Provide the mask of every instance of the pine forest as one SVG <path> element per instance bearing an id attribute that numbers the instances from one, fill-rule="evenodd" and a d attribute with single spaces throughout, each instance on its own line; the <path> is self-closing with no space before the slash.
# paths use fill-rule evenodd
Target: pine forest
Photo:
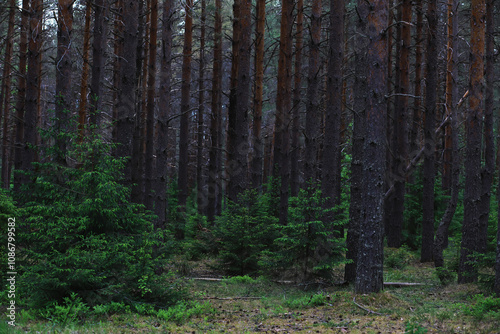
<path id="1" fill-rule="evenodd" d="M 500 0 L 0 0 L 0 254 L 2 285 L 0 292 L 1 333 L 474 333 L 498 333 L 500 326 L 500 112 L 500 65 Z"/>

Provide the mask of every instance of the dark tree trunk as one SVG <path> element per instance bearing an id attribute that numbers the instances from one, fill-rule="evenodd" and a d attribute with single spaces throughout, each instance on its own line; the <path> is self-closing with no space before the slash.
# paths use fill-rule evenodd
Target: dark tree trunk
<path id="1" fill-rule="evenodd" d="M 280 29 L 280 49 L 278 63 L 278 71 L 275 127 L 274 156 L 273 160 L 274 168 L 273 176 L 280 178 L 280 191 L 279 220 L 280 224 L 285 225 L 288 219 L 289 178 L 290 174 L 290 159 L 289 150 L 290 146 L 289 135 L 289 113 L 291 110 L 291 98 L 292 94 L 291 90 L 292 72 L 292 34 L 293 22 L 292 17 L 294 4 L 294 0 L 283 0 L 282 5 Z"/>
<path id="2" fill-rule="evenodd" d="M 71 39 L 73 20 L 73 0 L 58 0 L 58 32 L 57 36 L 58 42 L 56 62 L 56 90 L 55 113 L 56 119 L 55 124 L 57 153 L 56 154 L 56 161 L 65 165 L 66 161 L 68 138 L 68 134 L 70 130 L 70 115 L 73 102 L 72 99 L 71 79 L 72 75 L 72 39 Z"/>
<path id="3" fill-rule="evenodd" d="M 114 30 L 114 48 L 113 52 L 116 59 L 113 65 L 113 101 L 117 101 L 120 94 L 119 91 L 121 86 L 120 82 L 121 78 L 121 65 L 122 61 L 120 58 L 123 53 L 124 32 L 123 15 L 123 0 L 117 0 L 115 5 Z M 118 143 L 118 127 L 117 125 L 119 117 L 118 109 L 119 105 L 118 103 L 114 102 L 112 109 L 112 118 L 115 125 L 112 129 L 112 139 L 114 143 Z M 117 152 L 115 149 L 113 153 L 116 157 Z"/>
<path id="4" fill-rule="evenodd" d="M 326 199 L 324 205 L 326 209 L 334 209 L 336 205 L 340 203 L 338 189 L 341 181 L 339 172 L 341 161 L 341 127 L 343 80 L 342 66 L 344 58 L 344 0 L 330 0 L 330 15 L 328 63 L 326 81 L 326 93 L 325 124 L 322 163 L 322 182 L 321 184 L 322 194 Z M 335 211 L 330 211 L 326 216 L 328 225 L 335 223 Z M 335 228 L 331 225 L 328 232 L 333 233 Z"/>
<path id="5" fill-rule="evenodd" d="M 148 210 L 154 210 L 154 195 L 152 192 L 153 188 L 154 162 L 154 141 L 155 135 L 154 133 L 155 121 L 156 72 L 156 53 L 157 37 L 158 15 L 158 0 L 151 0 L 150 9 L 151 15 L 150 19 L 149 48 L 149 59 L 147 99 L 147 103 L 146 107 L 147 111 L 146 132 L 145 171 L 145 179 L 144 202 L 145 205 Z"/>
<path id="6" fill-rule="evenodd" d="M 356 293 L 364 293 L 379 292 L 383 287 L 383 215 L 384 185 L 386 162 L 385 142 L 386 134 L 386 119 L 387 103 L 385 97 L 387 93 L 387 37 L 384 33 L 388 26 L 388 2 L 384 0 L 377 0 L 370 3 L 360 0 L 357 9 L 359 14 L 358 31 L 365 47 L 356 52 L 366 52 L 366 62 L 360 62 L 357 66 L 363 66 L 360 72 L 361 80 L 366 76 L 367 91 L 360 91 L 358 96 L 363 100 L 366 114 L 366 121 L 370 126 L 366 127 L 364 147 L 363 166 L 363 186 L 364 194 L 363 199 L 364 217 L 361 223 L 355 289 Z"/>
<path id="7" fill-rule="evenodd" d="M 239 40 L 237 44 L 239 49 L 237 53 L 238 61 L 235 94 L 235 102 L 234 121 L 229 124 L 232 128 L 227 132 L 234 137 L 228 142 L 232 144 L 228 149 L 229 154 L 228 157 L 227 171 L 229 179 L 228 186 L 228 198 L 233 201 L 238 201 L 238 195 L 246 189 L 247 185 L 247 176 L 248 166 L 247 162 L 248 148 L 248 111 L 250 80 L 251 31 L 251 0 L 240 0 L 239 7 L 238 20 Z"/>
<path id="8" fill-rule="evenodd" d="M 100 119 L 99 115 L 102 110 L 102 84 L 104 76 L 104 71 L 107 40 L 108 20 L 108 0 L 96 0 L 94 6 L 94 24 L 92 50 L 92 76 L 90 88 L 90 124 L 95 125 L 100 125 Z"/>
<path id="9" fill-rule="evenodd" d="M 136 105 L 136 91 L 137 85 L 136 76 L 138 32 L 138 2 L 133 0 L 125 0 L 123 3 L 123 13 L 122 17 L 123 25 L 123 43 L 121 47 L 122 51 L 119 68 L 117 103 L 116 108 L 117 117 L 116 122 L 116 138 L 117 146 L 114 155 L 117 157 L 130 157 L 132 153 L 132 135 L 134 131 L 134 117 Z M 131 161 L 127 159 L 124 170 L 126 186 L 131 184 Z"/>
<path id="10" fill-rule="evenodd" d="M 305 182 L 315 182 L 318 167 L 317 158 L 319 148 L 320 124 L 320 100 L 318 95 L 318 91 L 320 83 L 320 61 L 321 23 L 322 5 L 321 0 L 313 0 L 312 7 L 310 29 L 310 38 L 308 73 L 308 83 L 306 99 L 306 115 L 305 138 L 304 176 Z"/>
<path id="11" fill-rule="evenodd" d="M 450 150 L 451 164 L 450 185 L 451 195 L 445 212 L 437 229 L 434 244 L 434 263 L 436 267 L 444 267 L 443 251 L 447 245 L 448 231 L 450 225 L 457 207 L 460 188 L 460 173 L 459 140 L 458 135 L 459 127 L 457 106 L 458 104 L 458 86 L 454 79 L 458 77 L 458 69 L 457 65 L 458 61 L 458 37 L 454 32 L 458 31 L 458 12 L 459 0 L 450 0 L 448 4 L 448 36 L 450 40 L 448 45 L 451 51 L 448 55 L 448 61 L 452 66 L 448 66 L 447 87 L 447 100 L 446 105 L 450 119 L 449 132 L 451 141 Z"/>
<path id="12" fill-rule="evenodd" d="M 213 222 L 216 212 L 218 195 L 221 191 L 221 184 L 219 165 L 221 153 L 221 134 L 218 129 L 221 127 L 222 101 L 221 103 L 222 93 L 222 18 L 221 14 L 222 8 L 222 4 L 221 0 L 215 0 L 215 6 L 214 39 L 214 50 L 211 105 L 210 136 L 211 140 L 209 154 L 208 189 L 208 203 L 207 214 L 209 222 Z"/>
<path id="13" fill-rule="evenodd" d="M 411 41 L 411 28 L 410 24 L 412 15 L 412 4 L 410 0 L 404 0 L 400 7 L 401 13 L 401 18 L 399 26 L 400 41 L 399 46 L 400 50 L 397 60 L 398 64 L 397 68 L 399 81 L 396 88 L 396 97 L 395 114 L 393 122 L 393 142 L 392 147 L 394 157 L 392 163 L 392 177 L 394 180 L 394 191 L 392 205 L 392 218 L 388 221 L 387 242 L 389 247 L 394 247 L 399 248 L 401 244 L 404 215 L 405 179 L 404 170 L 407 164 L 408 157 L 407 130 L 407 119 L 409 114 L 408 110 L 409 106 L 408 99 L 410 84 L 410 68 L 409 64 Z"/>
<path id="14" fill-rule="evenodd" d="M 148 45 L 149 31 L 145 28 L 149 21 L 150 14 L 149 9 L 150 0 L 146 0 L 147 6 L 144 10 L 144 1 L 139 1 L 137 57 L 136 62 L 136 83 L 139 88 L 136 92 L 136 110 L 134 120 L 134 130 L 132 140 L 131 173 L 132 187 L 131 196 L 131 200 L 136 203 L 144 204 L 145 198 L 144 199 L 145 174 L 144 170 L 145 154 L 144 150 L 145 146 L 146 96 L 148 70 L 147 45 Z"/>
<path id="15" fill-rule="evenodd" d="M 192 34 L 193 20 L 192 16 L 193 0 L 187 0 L 185 4 L 185 10 L 186 12 L 185 21 L 184 42 L 183 51 L 182 76 L 181 97 L 181 116 L 180 123 L 179 146 L 179 159 L 178 182 L 179 191 L 178 200 L 179 210 L 185 212 L 186 206 L 186 202 L 188 195 L 188 163 L 189 157 L 188 153 L 189 127 L 190 94 L 191 74 L 192 48 Z M 176 226 L 176 236 L 179 240 L 184 238 L 184 226 Z"/>
<path id="16" fill-rule="evenodd" d="M 254 98 L 253 107 L 253 127 L 252 138 L 253 154 L 251 162 L 251 180 L 253 188 L 260 189 L 263 181 L 263 152 L 264 148 L 261 135 L 262 125 L 263 91 L 264 85 L 264 40 L 266 13 L 265 9 L 265 0 L 258 0 L 256 6 L 255 56 L 254 64 L 255 68 Z M 301 19 L 300 8 L 297 20 Z M 303 0 L 299 0 L 299 6 Z"/>
<path id="17" fill-rule="evenodd" d="M 414 93 L 415 97 L 414 101 L 412 119 L 410 131 L 410 137 L 409 148 L 410 150 L 409 157 L 412 158 L 417 154 L 420 149 L 420 145 L 419 136 L 421 124 L 422 84 L 423 45 L 424 42 L 423 37 L 423 0 L 417 0 L 415 7 L 416 13 L 416 37 L 415 44 L 416 42 L 415 55 L 415 76 Z"/>
<path id="18" fill-rule="evenodd" d="M 422 234 L 421 262 L 432 262 L 434 238 L 434 194 L 435 172 L 435 150 L 436 144 L 435 133 L 435 129 L 437 94 L 437 81 L 438 77 L 437 68 L 437 21 L 438 17 L 436 0 L 430 0 L 428 4 L 427 14 L 428 22 L 427 47 L 427 55 L 426 62 L 427 70 L 425 110 L 424 135 L 425 141 L 423 181 L 423 211 Z"/>
<path id="19" fill-rule="evenodd" d="M 484 156 L 485 162 L 481 172 L 482 185 L 481 196 L 479 224 L 480 223 L 478 243 L 480 252 L 485 253 L 488 239 L 488 222 L 490 211 L 490 207 L 491 189 L 493 181 L 493 177 L 495 170 L 495 146 L 493 130 L 494 122 L 493 116 L 494 114 L 494 88 L 495 82 L 494 65 L 495 61 L 494 38 L 495 23 L 493 3 L 494 0 L 487 0 L 486 5 L 486 43 L 485 84 L 484 117 Z"/>
<path id="20" fill-rule="evenodd" d="M 80 85 L 80 100 L 78 112 L 78 133 L 79 141 L 81 142 L 85 135 L 85 130 L 87 111 L 87 103 L 88 99 L 87 95 L 88 89 L 89 67 L 90 67 L 89 61 L 90 41 L 90 34 L 91 14 L 92 4 L 90 0 L 88 0 L 86 6 L 85 22 L 84 31 L 84 38 L 82 55 L 83 59 L 82 70 L 82 75 Z"/>
<path id="21" fill-rule="evenodd" d="M 453 62 L 454 38 L 455 32 L 453 22 L 454 24 L 456 14 L 453 11 L 453 0 L 448 0 L 447 6 L 448 8 L 447 40 L 447 64 L 446 87 L 446 93 L 445 112 L 447 116 L 451 115 L 452 107 L 452 99 L 454 83 L 453 68 L 454 64 Z M 453 152 L 452 145 L 452 129 L 449 123 L 445 128 L 444 148 L 443 157 L 443 165 L 442 188 L 448 193 L 450 192 L 452 185 L 452 159 Z"/>
<path id="22" fill-rule="evenodd" d="M 3 127 L 2 150 L 2 173 L 1 177 L 2 181 L 2 186 L 7 189 L 8 189 L 10 185 L 9 159 L 8 152 L 11 150 L 8 150 L 10 144 L 9 139 L 10 106 L 11 90 L 11 73 L 12 65 L 13 43 L 14 37 L 13 35 L 15 23 L 16 1 L 12 0 L 9 3 L 9 12 L 8 27 L 6 39 L 6 44 L 3 67 L 3 82 L 0 95 L 0 116 L 3 108 Z"/>
<path id="23" fill-rule="evenodd" d="M 168 175 L 168 170 L 167 166 L 168 160 L 168 120 L 170 112 L 171 64 L 172 36 L 172 15 L 173 11 L 172 4 L 172 0 L 163 0 L 163 8 L 162 21 L 163 19 L 161 58 L 159 98 L 159 104 L 156 128 L 157 139 L 156 154 L 155 182 L 154 186 L 155 196 L 155 213 L 158 217 L 156 228 L 166 228 L 167 218 L 166 214 L 167 206 L 167 200 L 166 195 Z"/>
<path id="24" fill-rule="evenodd" d="M 485 0 L 473 0 L 471 4 L 471 50 L 469 108 L 466 121 L 466 143 L 467 141 L 465 169 L 464 215 L 458 282 L 463 283 L 468 283 L 476 281 L 478 277 L 477 268 L 474 263 L 476 262 L 475 253 L 481 250 L 480 225 L 479 219 L 481 212 L 481 145 L 483 130 L 482 121 L 483 115 L 482 106 L 484 83 L 485 17 Z"/>
<path id="25" fill-rule="evenodd" d="M 353 116 L 351 175 L 351 198 L 349 212 L 349 223 L 346 243 L 347 247 L 346 259 L 350 260 L 353 262 L 346 264 L 345 271 L 345 281 L 352 283 L 356 282 L 356 276 L 358 256 L 359 240 L 361 232 L 361 224 L 364 218 L 363 203 L 363 162 L 364 148 L 365 120 L 365 109 L 367 108 L 365 99 L 368 93 L 366 66 L 367 62 L 366 55 L 363 51 L 366 46 L 366 41 L 357 35 L 355 49 L 354 109 Z M 356 29 L 361 31 L 365 28 L 364 24 Z"/>
<path id="26" fill-rule="evenodd" d="M 26 71 L 28 42 L 29 20 L 29 0 L 23 0 L 22 5 L 20 28 L 19 55 L 19 75 L 17 89 L 18 88 L 16 106 L 16 133 L 14 159 L 14 167 L 17 172 L 23 168 L 23 161 L 24 155 L 23 150 L 24 146 L 23 142 L 24 138 L 24 133 L 26 84 Z M 18 191 L 23 179 L 21 174 L 16 172 L 14 175 L 14 190 Z"/>
<path id="27" fill-rule="evenodd" d="M 226 196 L 230 201 L 236 201 L 234 181 L 232 175 L 235 163 L 236 145 L 237 103 L 237 95 L 239 64 L 240 59 L 239 55 L 240 49 L 239 45 L 240 41 L 240 32 L 241 28 L 240 17 L 240 10 L 241 0 L 235 0 L 233 4 L 233 25 L 232 46 L 230 84 L 229 101 L 227 127 L 226 152 L 227 150 L 225 168 L 225 173 L 227 181 Z"/>
<path id="28" fill-rule="evenodd" d="M 204 106 L 205 102 L 204 91 L 205 52 L 205 42 L 206 8 L 205 0 L 201 0 L 201 21 L 200 44 L 199 76 L 199 86 L 198 109 L 198 118 L 197 141 L 197 169 L 196 173 L 197 177 L 197 204 L 199 214 L 204 214 L 206 207 L 206 196 L 204 192 L 203 163 L 204 121 Z"/>
<path id="29" fill-rule="evenodd" d="M 42 34 L 43 0 L 30 0 L 29 32 L 27 63 L 26 84 L 24 124 L 24 140 L 22 150 L 22 170 L 29 172 L 33 170 L 32 163 L 36 161 L 36 155 L 35 148 L 37 144 L 37 124 L 39 83 L 41 80 L 40 73 L 41 59 L 40 55 L 42 50 Z M 23 175 L 21 183 L 26 184 L 30 182 L 30 175 Z"/>

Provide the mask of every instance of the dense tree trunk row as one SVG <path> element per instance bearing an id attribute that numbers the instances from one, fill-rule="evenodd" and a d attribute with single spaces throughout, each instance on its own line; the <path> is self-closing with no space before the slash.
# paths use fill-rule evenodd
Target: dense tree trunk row
<path id="1" fill-rule="evenodd" d="M 325 201 L 327 234 L 347 238 L 345 280 L 354 284 L 358 293 L 382 290 L 383 246 L 385 237 L 390 248 L 406 244 L 421 248 L 421 261 L 445 267 L 443 253 L 458 206 L 464 207 L 460 256 L 459 283 L 477 281 L 477 254 L 491 252 L 488 233 L 495 168 L 494 118 L 496 10 L 492 0 L 473 0 L 470 9 L 453 0 L 440 7 L 437 1 L 359 1 L 350 5 L 342 0 L 321 1 L 283 0 L 279 3 L 239 0 L 228 3 L 185 0 L 181 5 L 169 0 L 115 1 L 95 0 L 79 3 L 61 0 L 52 8 L 40 0 L 22 0 L 22 11 L 18 12 L 19 3 L 10 0 L 2 22 L 6 27 L 2 61 L 0 100 L 2 151 L 2 186 L 9 189 L 12 174 L 15 190 L 31 182 L 29 174 L 11 173 L 20 170 L 35 172 L 32 162 L 50 160 L 70 168 L 76 165 L 68 149 L 74 130 L 82 144 L 89 135 L 99 134 L 116 145 L 111 154 L 125 159 L 124 184 L 131 188 L 131 199 L 157 215 L 156 228 L 173 228 L 178 239 L 183 239 L 186 221 L 191 213 L 191 194 L 198 212 L 214 225 L 228 202 L 238 202 L 241 194 L 251 188 L 272 197 L 272 210 L 283 226 L 289 222 L 289 198 L 297 196 L 302 188 L 320 188 Z M 465 143 L 465 188 L 463 204 L 460 200 L 461 149 Z M 316 261 L 330 252 L 332 246 L 325 242 L 315 251 Z M 51 25 L 57 28 L 57 41 L 43 42 Z M 47 10 L 57 11 L 56 21 L 44 20 Z M 346 236 L 342 227 L 334 228 L 341 221 L 348 221 Z M 39 134 L 51 126 L 51 139 Z M 470 19 L 470 26 L 457 29 L 465 19 Z M 54 117 L 45 112 L 53 103 Z M 447 35 L 446 49 L 438 42 Z M 460 118 L 460 109 L 466 114 L 465 124 Z M 275 183 L 267 189 L 264 185 L 271 180 Z M 469 63 L 461 54 L 470 54 Z M 451 195 L 444 202 L 442 194 Z M 435 186 L 441 179 L 442 189 Z"/>

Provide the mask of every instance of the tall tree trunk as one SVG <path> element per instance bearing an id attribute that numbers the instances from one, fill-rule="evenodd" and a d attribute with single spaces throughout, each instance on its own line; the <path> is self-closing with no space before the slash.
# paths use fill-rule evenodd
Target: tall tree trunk
<path id="1" fill-rule="evenodd" d="M 308 84 L 306 100 L 306 116 L 305 139 L 304 174 L 305 182 L 316 182 L 317 166 L 317 156 L 319 147 L 318 143 L 320 134 L 320 100 L 318 96 L 318 92 L 320 80 L 320 61 L 321 24 L 322 4 L 321 0 L 313 0 L 312 7 L 310 29 L 310 37 L 308 76 Z"/>
<path id="2" fill-rule="evenodd" d="M 155 195 L 155 213 L 158 217 L 155 227 L 165 229 L 167 221 L 166 209 L 167 211 L 167 199 L 166 195 L 168 175 L 168 170 L 167 166 L 168 160 L 168 120 L 170 111 L 171 65 L 172 37 L 172 30 L 173 0 L 163 0 L 163 10 L 162 19 L 163 23 L 162 36 L 161 61 L 160 78 L 159 104 L 156 131 L 157 135 L 155 181 L 154 187 Z"/>
<path id="3" fill-rule="evenodd" d="M 13 50 L 13 35 L 15 23 L 15 14 L 17 6 L 15 0 L 10 0 L 9 5 L 9 13 L 8 26 L 6 40 L 6 46 L 4 59 L 3 78 L 3 83 L 0 95 L 0 115 L 3 108 L 3 127 L 2 150 L 2 173 L 1 177 L 2 181 L 2 186 L 7 189 L 9 188 L 10 184 L 9 161 L 8 151 L 9 141 L 9 127 L 10 117 L 11 81 L 12 58 Z"/>
<path id="4" fill-rule="evenodd" d="M 396 88 L 396 96 L 395 115 L 393 125 L 393 155 L 394 153 L 392 176 L 394 180 L 393 210 L 391 219 L 388 221 L 387 242 L 389 247 L 394 247 L 398 248 L 401 246 L 402 232 L 404 217 L 404 209 L 405 187 L 406 175 L 404 175 L 404 169 L 407 164 L 408 158 L 408 139 L 407 128 L 408 110 L 409 106 L 408 99 L 410 84 L 410 59 L 411 36 L 412 4 L 410 0 L 404 0 L 401 6 L 401 21 L 399 25 L 399 30 L 401 39 L 400 48 L 400 53 L 398 53 L 398 60 L 399 81 Z"/>
<path id="5" fill-rule="evenodd" d="M 104 71 L 107 39 L 108 21 L 108 0 L 96 0 L 94 6 L 95 9 L 92 50 L 93 53 L 92 57 L 93 61 L 92 66 L 92 76 L 90 88 L 90 97 L 91 101 L 89 115 L 90 113 L 90 124 L 99 126 L 100 122 L 100 114 L 102 107 L 102 84 L 104 76 Z"/>
<path id="6" fill-rule="evenodd" d="M 247 183 L 248 165 L 247 161 L 248 151 L 248 109 L 250 93 L 250 66 L 251 44 L 251 0 L 240 0 L 239 27 L 239 50 L 238 54 L 239 60 L 237 77 L 236 100 L 235 139 L 232 154 L 232 159 L 230 159 L 229 172 L 228 197 L 233 200 L 237 200 L 239 194 L 243 192 L 247 187 Z"/>
<path id="7" fill-rule="evenodd" d="M 458 78 L 458 38 L 456 34 L 458 30 L 458 12 L 459 0 L 450 0 L 448 3 L 448 36 L 450 40 L 448 45 L 452 52 L 448 54 L 448 65 L 447 88 L 446 105 L 447 111 L 450 116 L 449 132 L 451 140 L 451 144 L 449 148 L 451 151 L 451 176 L 450 185 L 451 195 L 445 212 L 437 229 L 434 244 L 434 261 L 435 267 L 444 267 L 443 251 L 447 244 L 448 230 L 457 207 L 460 188 L 460 169 L 459 146 L 459 140 L 458 136 L 459 128 L 458 114 L 457 107 L 459 98 L 458 93 L 458 85 L 454 78 Z"/>
<path id="8" fill-rule="evenodd" d="M 201 20 L 200 43 L 199 77 L 199 88 L 198 111 L 197 147 L 197 169 L 196 173 L 197 177 L 197 204 L 199 214 L 204 214 L 206 207 L 206 196 L 204 192 L 203 163 L 204 121 L 204 109 L 205 99 L 204 91 L 205 53 L 206 7 L 205 0 L 201 0 Z"/>
<path id="9" fill-rule="evenodd" d="M 280 49 L 278 63 L 278 75 L 277 86 L 276 109 L 275 131 L 274 152 L 273 164 L 274 169 L 273 176 L 280 178 L 280 191 L 279 220 L 280 224 L 285 225 L 288 219 L 289 178 L 290 174 L 290 159 L 289 150 L 290 146 L 289 135 L 289 112 L 291 111 L 292 51 L 292 34 L 293 22 L 292 17 L 294 0 L 283 0 L 282 4 L 280 30 Z"/>
<path id="10" fill-rule="evenodd" d="M 117 114 L 116 125 L 116 138 L 117 146 L 114 155 L 117 157 L 130 157 L 132 153 L 132 135 L 134 131 L 134 117 L 136 105 L 136 91 L 137 85 L 136 76 L 138 32 L 138 2 L 134 0 L 123 0 L 123 13 L 122 17 L 123 25 L 123 43 L 121 47 L 122 51 L 119 67 L 119 83 L 116 110 Z M 127 159 L 125 165 L 124 173 L 125 175 L 125 185 L 131 185 L 131 160 Z"/>
<path id="11" fill-rule="evenodd" d="M 414 102 L 414 108 L 410 132 L 410 141 L 409 146 L 410 152 L 409 157 L 412 158 L 417 154 L 420 149 L 419 135 L 421 124 L 421 119 L 422 83 L 423 46 L 423 0 L 417 0 L 415 7 L 416 7 L 416 37 L 415 44 L 416 42 L 415 55 L 415 78 L 414 93 L 415 97 Z"/>
<path id="12" fill-rule="evenodd" d="M 221 0 L 215 0 L 215 7 L 214 34 L 214 54 L 213 63 L 211 107 L 210 134 L 211 143 L 209 153 L 208 193 L 208 205 L 207 212 L 208 220 L 213 222 L 216 212 L 218 199 L 218 195 L 221 190 L 221 184 L 219 165 L 221 153 L 221 134 L 218 128 L 221 128 L 222 106 L 222 27 L 222 4 Z"/>
<path id="13" fill-rule="evenodd" d="M 436 108 L 437 96 L 437 81 L 438 77 L 437 68 L 437 20 L 438 16 L 437 11 L 437 0 L 430 0 L 428 4 L 427 14 L 428 20 L 427 51 L 427 56 L 426 60 L 427 72 L 425 110 L 424 135 L 425 139 L 423 187 L 423 211 L 422 234 L 421 262 L 427 262 L 432 261 L 434 238 L 434 194 L 435 172 L 435 149 L 436 145 L 435 132 Z"/>
<path id="14" fill-rule="evenodd" d="M 29 37 L 27 63 L 25 104 L 24 108 L 25 112 L 24 117 L 24 140 L 22 152 L 22 170 L 30 173 L 33 169 L 32 163 L 36 161 L 36 154 L 35 149 L 37 142 L 37 108 L 38 102 L 39 82 L 41 81 L 40 72 L 42 41 L 43 0 L 30 0 L 30 6 L 29 29 Z M 21 183 L 26 184 L 30 182 L 30 175 L 23 175 Z"/>
<path id="15" fill-rule="evenodd" d="M 236 144 L 237 104 L 237 94 L 239 66 L 240 57 L 239 56 L 240 49 L 239 45 L 240 41 L 240 32 L 241 28 L 240 19 L 240 12 L 241 0 L 235 0 L 233 3 L 233 18 L 232 47 L 231 64 L 230 85 L 227 129 L 226 148 L 227 154 L 225 168 L 225 173 L 227 181 L 226 196 L 230 201 L 236 201 L 234 185 L 234 179 L 232 175 L 233 165 L 236 165 L 235 158 Z"/>
<path id="16" fill-rule="evenodd" d="M 188 196 L 188 154 L 189 120 L 190 98 L 191 71 L 192 51 L 192 34 L 193 20 L 192 16 L 193 0 L 187 0 L 185 4 L 185 24 L 183 53 L 182 74 L 181 99 L 181 116 L 180 123 L 179 146 L 179 167 L 178 176 L 179 196 L 178 200 L 179 210 L 185 212 L 186 201 Z M 176 236 L 179 240 L 184 238 L 184 226 L 176 226 Z"/>
<path id="17" fill-rule="evenodd" d="M 493 114 L 494 116 L 494 87 L 495 83 L 494 66 L 495 60 L 494 39 L 495 21 L 493 3 L 494 0 L 487 0 L 486 5 L 486 43 L 485 86 L 484 115 L 484 156 L 485 162 L 481 172 L 481 178 L 482 182 L 479 225 L 479 251 L 485 253 L 488 239 L 488 223 L 490 208 L 491 189 L 493 181 L 493 177 L 495 170 L 495 146 L 493 129 L 494 123 Z"/>
<path id="18" fill-rule="evenodd" d="M 73 102 L 72 97 L 71 79 L 72 73 L 72 39 L 71 39 L 73 20 L 73 0 L 58 0 L 58 42 L 56 64 L 56 94 L 55 113 L 56 119 L 55 124 L 57 153 L 56 154 L 56 160 L 58 163 L 65 164 L 68 139 L 68 133 L 70 130 L 70 115 Z"/>
<path id="19" fill-rule="evenodd" d="M 117 0 L 115 5 L 114 30 L 114 47 L 113 54 L 116 60 L 114 61 L 113 68 L 113 101 L 118 101 L 119 91 L 121 86 L 120 82 L 121 78 L 121 56 L 123 53 L 124 32 L 123 15 L 123 0 Z M 114 123 L 117 124 L 119 118 L 118 107 L 119 107 L 118 103 L 113 103 L 112 112 L 112 118 Z M 114 143 L 118 143 L 118 127 L 116 124 L 112 129 L 112 139 Z M 116 149 L 113 153 L 116 154 Z"/>
<path id="20" fill-rule="evenodd" d="M 145 198 L 144 185 L 145 187 L 145 174 L 144 170 L 145 154 L 146 111 L 148 66 L 148 58 L 149 32 L 145 25 L 149 25 L 150 15 L 149 7 L 150 0 L 146 0 L 146 7 L 144 10 L 144 0 L 139 1 L 137 57 L 136 62 L 136 82 L 139 88 L 136 92 L 136 110 L 134 120 L 134 130 L 132 140 L 131 173 L 132 187 L 131 196 L 131 200 L 136 203 L 144 204 Z"/>
<path id="21" fill-rule="evenodd" d="M 324 140 L 322 162 L 322 194 L 326 199 L 324 205 L 325 209 L 335 209 L 335 211 L 330 211 L 326 216 L 327 220 L 328 232 L 333 233 L 340 228 L 335 228 L 332 226 L 336 219 L 335 214 L 337 210 L 335 206 L 340 203 L 338 196 L 339 183 L 341 182 L 338 171 L 341 163 L 341 127 L 343 80 L 342 66 L 344 59 L 344 0 L 330 0 L 330 15 L 329 38 L 328 64 L 326 82 L 326 99 L 325 122 Z M 330 254 L 331 245 L 323 245 L 327 254 Z M 321 249 L 319 254 L 321 257 Z"/>
<path id="22" fill-rule="evenodd" d="M 80 85 L 80 100 L 78 112 L 78 134 L 80 143 L 85 135 L 85 130 L 87 111 L 87 103 L 88 99 L 87 94 L 88 88 L 89 66 L 90 35 L 91 14 L 92 4 L 91 0 L 87 0 L 85 17 L 84 36 L 83 49 L 82 54 L 83 60 L 82 69 L 82 73 Z"/>
<path id="23" fill-rule="evenodd" d="M 17 172 L 23 168 L 23 160 L 24 156 L 23 149 L 25 113 L 26 80 L 27 51 L 28 47 L 28 32 L 30 28 L 29 23 L 29 0 L 23 0 L 22 5 L 20 28 L 19 55 L 19 75 L 17 88 L 16 115 L 16 130 L 14 167 Z M 16 172 L 14 175 L 14 190 L 18 191 L 24 177 L 21 174 Z"/>
<path id="24" fill-rule="evenodd" d="M 366 108 L 366 121 L 371 125 L 366 127 L 364 147 L 363 185 L 364 191 L 363 203 L 364 211 L 364 218 L 361 223 L 360 230 L 358 257 L 355 289 L 356 293 L 364 293 L 379 292 L 383 287 L 383 206 L 386 151 L 385 151 L 386 123 L 387 125 L 386 114 L 387 107 L 385 97 L 387 93 L 387 37 L 384 33 L 388 26 L 388 2 L 384 0 L 377 0 L 370 3 L 360 0 L 357 9 L 359 14 L 358 31 L 361 35 L 357 37 L 362 39 L 366 46 L 363 50 L 358 48 L 357 52 L 366 52 L 366 62 L 358 63 L 363 69 L 360 74 L 366 76 L 367 94 L 363 91 L 358 93 Z M 370 63 L 370 66 L 362 66 Z"/>
<path id="25" fill-rule="evenodd" d="M 253 129 L 252 136 L 253 156 L 251 162 L 251 180 L 253 188 L 260 189 L 263 179 L 263 151 L 264 149 L 261 132 L 262 124 L 263 92 L 264 76 L 264 39 L 266 15 L 265 0 L 258 0 L 256 4 L 256 20 L 255 43 L 255 59 L 254 63 L 255 69 L 254 95 L 253 110 Z M 300 4 L 304 1 L 299 0 L 298 5 L 299 7 L 297 21 L 301 20 Z M 301 51 L 297 51 L 297 57 Z"/>
<path id="26" fill-rule="evenodd" d="M 150 19 L 149 48 L 149 61 L 147 99 L 146 143 L 145 154 L 145 179 L 144 202 L 145 205 L 148 210 L 154 210 L 154 196 L 152 192 L 153 188 L 154 166 L 154 140 L 155 136 L 154 132 L 155 120 L 156 72 L 156 55 L 158 19 L 158 0 L 151 0 L 150 9 L 151 15 Z"/>
<path id="27" fill-rule="evenodd" d="M 466 124 L 466 143 L 467 141 L 465 168 L 464 217 L 462 228 L 462 237 L 458 283 L 468 283 L 476 281 L 478 277 L 477 268 L 474 264 L 476 262 L 475 253 L 482 249 L 481 240 L 479 236 L 480 230 L 480 223 L 479 219 L 481 212 L 481 145 L 483 130 L 482 121 L 483 115 L 482 106 L 484 83 L 485 21 L 485 0 L 473 0 L 471 4 L 471 52 L 469 102 Z"/>

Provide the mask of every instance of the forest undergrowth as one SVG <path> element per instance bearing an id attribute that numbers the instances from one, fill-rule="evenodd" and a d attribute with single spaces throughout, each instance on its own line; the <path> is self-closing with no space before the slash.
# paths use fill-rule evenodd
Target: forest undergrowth
<path id="1" fill-rule="evenodd" d="M 343 267 L 338 267 L 334 275 L 339 284 L 330 284 L 320 281 L 298 284 L 287 281 L 277 281 L 262 277 L 239 276 L 223 277 L 216 269 L 217 259 L 206 258 L 189 261 L 182 255 L 175 258 L 172 265 L 189 296 L 185 301 L 167 309 L 162 309 L 149 315 L 147 310 L 141 315 L 120 303 L 110 304 L 91 313 L 85 303 L 77 298 L 64 305 L 47 320 L 41 320 L 26 309 L 20 312 L 16 329 L 9 329 L 9 333 L 214 333 L 424 333 L 496 333 L 500 327 L 500 298 L 487 297 L 487 287 L 483 284 L 441 284 L 433 265 L 419 263 L 417 254 L 406 249 L 402 251 L 386 248 L 385 281 L 387 285 L 381 294 L 355 295 L 352 286 L 341 284 Z M 453 260 L 453 247 L 447 251 L 448 260 Z M 418 283 L 422 285 L 404 285 L 391 283 Z M 2 333 L 8 329 L 3 322 L 0 329 Z M 400 259 L 395 266 L 394 258 Z"/>

